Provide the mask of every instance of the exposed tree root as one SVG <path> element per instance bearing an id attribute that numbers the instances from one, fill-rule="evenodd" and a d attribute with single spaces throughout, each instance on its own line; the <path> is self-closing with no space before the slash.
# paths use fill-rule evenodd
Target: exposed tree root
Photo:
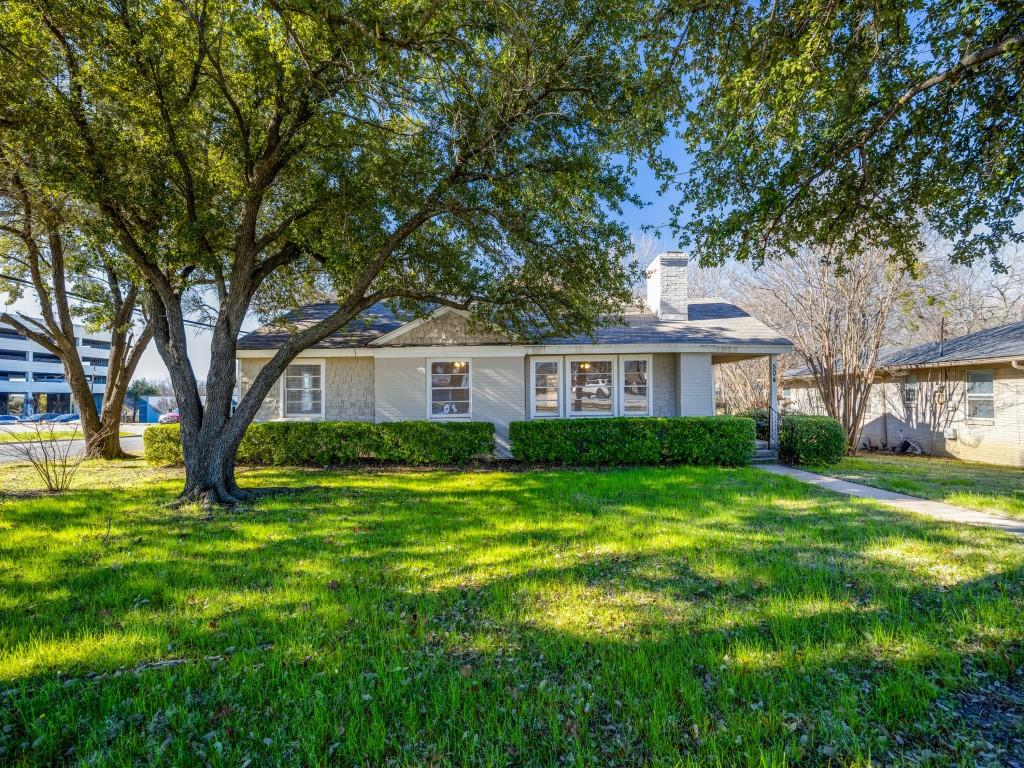
<path id="1" fill-rule="evenodd" d="M 279 494 L 302 492 L 310 489 L 305 487 L 296 488 L 285 486 L 279 486 L 243 489 L 236 485 L 229 491 L 225 483 L 214 487 L 197 490 L 184 490 L 179 497 L 163 505 L 164 508 L 177 509 L 192 505 L 199 505 L 210 517 L 215 508 L 230 509 L 236 509 L 259 498 Z"/>

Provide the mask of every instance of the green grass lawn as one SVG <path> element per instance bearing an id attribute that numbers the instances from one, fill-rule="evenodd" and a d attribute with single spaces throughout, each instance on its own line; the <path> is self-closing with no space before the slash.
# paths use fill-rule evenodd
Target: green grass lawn
<path id="1" fill-rule="evenodd" d="M 72 492 L 63 497 L 0 496 L 0 764 L 192 765 L 533 766 L 1003 765 L 1024 748 L 1024 542 L 986 529 L 955 527 L 829 494 L 755 469 L 643 469 L 600 472 L 382 472 L 248 471 L 241 484 L 302 486 L 304 491 L 266 498 L 252 508 L 212 515 L 164 507 L 181 481 L 178 472 L 126 462 L 85 465 Z M 27 468 L 4 469 L 6 489 L 35 484 Z"/>
<path id="2" fill-rule="evenodd" d="M 939 500 L 975 509 L 1002 513 L 1020 519 L 1024 519 L 1024 469 L 959 461 L 941 458 L 879 454 L 864 454 L 853 457 L 846 457 L 838 465 L 814 469 L 820 472 L 847 480 L 906 494 Z"/>

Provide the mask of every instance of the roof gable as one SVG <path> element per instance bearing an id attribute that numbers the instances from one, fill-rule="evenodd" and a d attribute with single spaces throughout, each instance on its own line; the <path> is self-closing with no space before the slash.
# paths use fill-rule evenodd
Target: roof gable
<path id="1" fill-rule="evenodd" d="M 514 341 L 511 337 L 498 331 L 474 326 L 471 322 L 468 312 L 449 307 L 441 307 L 428 316 L 413 320 L 370 342 L 371 346 L 414 346 L 508 344 Z"/>

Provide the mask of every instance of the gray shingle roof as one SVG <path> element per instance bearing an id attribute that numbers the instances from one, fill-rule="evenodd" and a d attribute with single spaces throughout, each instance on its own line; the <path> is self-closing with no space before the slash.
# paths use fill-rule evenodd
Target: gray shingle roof
<path id="1" fill-rule="evenodd" d="M 958 363 L 1015 358 L 1024 359 L 1024 320 L 983 330 L 947 340 L 941 345 L 936 341 L 919 345 L 883 351 L 879 359 L 878 368 L 903 368 L 919 366 L 954 365 Z M 810 371 L 805 365 L 784 372 L 784 378 L 802 378 L 810 375 Z"/>
<path id="2" fill-rule="evenodd" d="M 651 312 L 638 312 L 625 315 L 626 324 L 601 328 L 596 331 L 594 339 L 584 335 L 557 338 L 544 342 L 551 344 L 584 344 L 594 342 L 604 344 L 655 344 L 664 343 L 730 345 L 778 345 L 787 346 L 791 343 L 775 331 L 737 306 L 718 298 L 690 300 L 688 311 L 689 319 L 685 321 L 660 320 Z"/>
<path id="3" fill-rule="evenodd" d="M 554 345 L 599 344 L 650 344 L 773 345 L 788 347 L 791 343 L 775 331 L 736 306 L 718 298 L 690 300 L 688 321 L 661 321 L 651 312 L 633 312 L 625 315 L 625 324 L 599 328 L 593 338 L 585 335 L 569 336 L 546 340 L 541 343 Z M 367 310 L 343 331 L 328 337 L 312 348 L 317 349 L 364 347 L 412 319 L 400 317 L 382 303 Z M 293 333 L 326 317 L 336 310 L 337 305 L 324 303 L 305 306 L 287 315 L 280 321 L 260 327 L 239 340 L 238 348 L 242 350 L 264 350 L 277 348 Z M 396 346 L 401 344 L 401 336 L 395 339 Z"/>
<path id="4" fill-rule="evenodd" d="M 333 303 L 309 304 L 289 313 L 277 321 L 260 327 L 239 339 L 238 349 L 247 350 L 277 349 L 292 335 L 328 317 L 337 310 L 338 305 Z M 398 328 L 413 318 L 400 316 L 383 303 L 378 303 L 365 310 L 360 316 L 348 324 L 345 330 L 331 335 L 312 347 L 314 349 L 333 349 L 365 346 L 374 340 Z"/>
<path id="5" fill-rule="evenodd" d="M 1024 358 L 1024 320 L 946 340 L 940 347 L 938 341 L 895 350 L 883 356 L 881 362 L 882 367 L 901 367 L 1017 357 Z"/>

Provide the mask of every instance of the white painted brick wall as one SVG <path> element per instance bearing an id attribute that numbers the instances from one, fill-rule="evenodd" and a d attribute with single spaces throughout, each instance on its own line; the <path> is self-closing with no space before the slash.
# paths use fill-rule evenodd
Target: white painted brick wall
<path id="1" fill-rule="evenodd" d="M 662 319 L 675 320 L 688 320 L 688 258 L 686 254 L 675 252 L 669 252 L 658 255 L 648 268 L 647 301 L 649 308 Z"/>

